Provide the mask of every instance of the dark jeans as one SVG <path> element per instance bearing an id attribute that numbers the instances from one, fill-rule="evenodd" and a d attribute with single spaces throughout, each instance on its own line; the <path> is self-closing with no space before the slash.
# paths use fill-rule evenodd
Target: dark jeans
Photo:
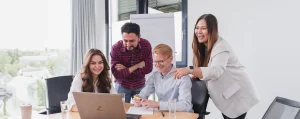
<path id="1" fill-rule="evenodd" d="M 126 88 L 122 86 L 118 83 L 116 81 L 115 86 L 115 88 L 118 93 L 124 93 L 125 95 L 125 101 L 126 103 L 130 103 L 131 101 L 131 97 L 132 99 L 134 95 L 139 94 L 142 89 L 144 86 L 140 88 L 136 89 L 133 88 L 131 89 Z"/>
<path id="2" fill-rule="evenodd" d="M 230 118 L 226 116 L 222 113 L 222 114 L 224 118 L 225 119 L 245 119 L 246 115 L 247 112 L 238 117 L 234 118 Z"/>

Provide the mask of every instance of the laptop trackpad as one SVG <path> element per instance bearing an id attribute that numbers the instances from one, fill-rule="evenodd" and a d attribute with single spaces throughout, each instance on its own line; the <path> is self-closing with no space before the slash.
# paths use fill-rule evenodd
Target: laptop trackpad
<path id="1" fill-rule="evenodd" d="M 132 114 L 126 114 L 126 119 L 138 119 L 143 115 Z"/>

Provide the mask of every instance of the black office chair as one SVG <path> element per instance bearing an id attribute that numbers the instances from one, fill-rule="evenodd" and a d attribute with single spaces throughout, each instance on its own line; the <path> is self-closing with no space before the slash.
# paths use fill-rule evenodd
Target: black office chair
<path id="1" fill-rule="evenodd" d="M 205 81 L 200 80 L 198 79 L 194 79 L 196 80 L 192 80 L 192 90 L 191 88 L 192 96 L 192 101 L 194 113 L 198 113 L 199 115 L 198 119 L 205 119 L 205 115 L 208 115 L 209 113 L 210 112 L 206 112 L 207 105 L 209 97 L 208 92 Z"/>
<path id="2" fill-rule="evenodd" d="M 297 115 L 296 115 L 295 119 L 300 119 L 300 110 L 299 110 Z"/>
<path id="3" fill-rule="evenodd" d="M 300 119 L 300 111 L 299 113 L 300 107 L 300 102 L 295 101 L 291 100 L 281 97 L 276 97 L 267 110 L 263 117 L 263 119 Z"/>
<path id="4" fill-rule="evenodd" d="M 50 114 L 57 113 L 61 112 L 60 105 L 60 101 L 67 100 L 69 91 L 70 91 L 71 84 L 73 80 L 73 76 L 71 75 L 67 76 L 64 76 L 54 77 L 46 79 L 47 98 L 46 105 L 46 112 L 40 112 L 40 114 Z"/>

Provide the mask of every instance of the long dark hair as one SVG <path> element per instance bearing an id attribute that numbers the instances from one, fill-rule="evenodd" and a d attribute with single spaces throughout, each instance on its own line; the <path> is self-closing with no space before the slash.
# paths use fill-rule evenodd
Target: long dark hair
<path id="1" fill-rule="evenodd" d="M 93 83 L 92 74 L 92 73 L 89 66 L 91 59 L 93 56 L 97 55 L 101 56 L 103 61 L 104 65 L 103 71 L 98 75 L 97 80 L 98 80 L 96 85 L 99 93 L 110 93 L 111 85 L 111 81 L 109 77 L 109 72 L 110 68 L 106 59 L 104 55 L 100 50 L 96 49 L 91 49 L 85 54 L 84 59 L 83 65 L 81 71 L 81 77 L 83 82 L 82 89 L 83 92 L 93 92 L 95 91 Z"/>
<path id="2" fill-rule="evenodd" d="M 193 54 L 194 54 L 193 58 L 193 62 L 194 66 L 199 67 L 207 67 L 210 57 L 213 45 L 214 45 L 218 38 L 219 37 L 218 32 L 218 25 L 217 20 L 215 16 L 211 14 L 205 14 L 201 16 L 200 16 L 197 21 L 194 28 L 196 28 L 197 23 L 201 20 L 204 19 L 207 25 L 208 33 L 208 40 L 207 47 L 203 44 L 205 43 L 199 43 L 198 39 L 195 33 L 194 34 L 192 46 L 193 50 Z"/>

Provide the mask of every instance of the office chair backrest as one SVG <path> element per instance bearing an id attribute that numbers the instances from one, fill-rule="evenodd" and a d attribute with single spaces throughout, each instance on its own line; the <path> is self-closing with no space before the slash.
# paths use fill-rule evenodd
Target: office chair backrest
<path id="1" fill-rule="evenodd" d="M 199 114 L 199 115 L 198 119 L 205 119 L 205 115 L 206 115 L 210 113 L 206 112 L 206 109 L 209 97 L 208 92 L 206 85 L 206 82 L 198 79 L 196 80 L 192 80 L 192 90 L 191 88 L 192 96 L 192 100 L 193 108 L 194 112 Z"/>
<path id="2" fill-rule="evenodd" d="M 295 101 L 280 97 L 276 97 L 269 107 L 265 114 L 264 113 L 263 119 L 299 119 L 300 102 Z"/>
<path id="3" fill-rule="evenodd" d="M 297 115 L 296 115 L 295 119 L 300 119 L 300 110 L 299 110 Z"/>
<path id="4" fill-rule="evenodd" d="M 48 114 L 58 113 L 61 112 L 60 105 L 60 101 L 67 100 L 69 91 L 70 91 L 71 84 L 73 80 L 73 76 L 71 75 L 67 76 L 54 77 L 46 79 L 47 95 L 47 104 L 46 109 L 47 107 Z"/>

